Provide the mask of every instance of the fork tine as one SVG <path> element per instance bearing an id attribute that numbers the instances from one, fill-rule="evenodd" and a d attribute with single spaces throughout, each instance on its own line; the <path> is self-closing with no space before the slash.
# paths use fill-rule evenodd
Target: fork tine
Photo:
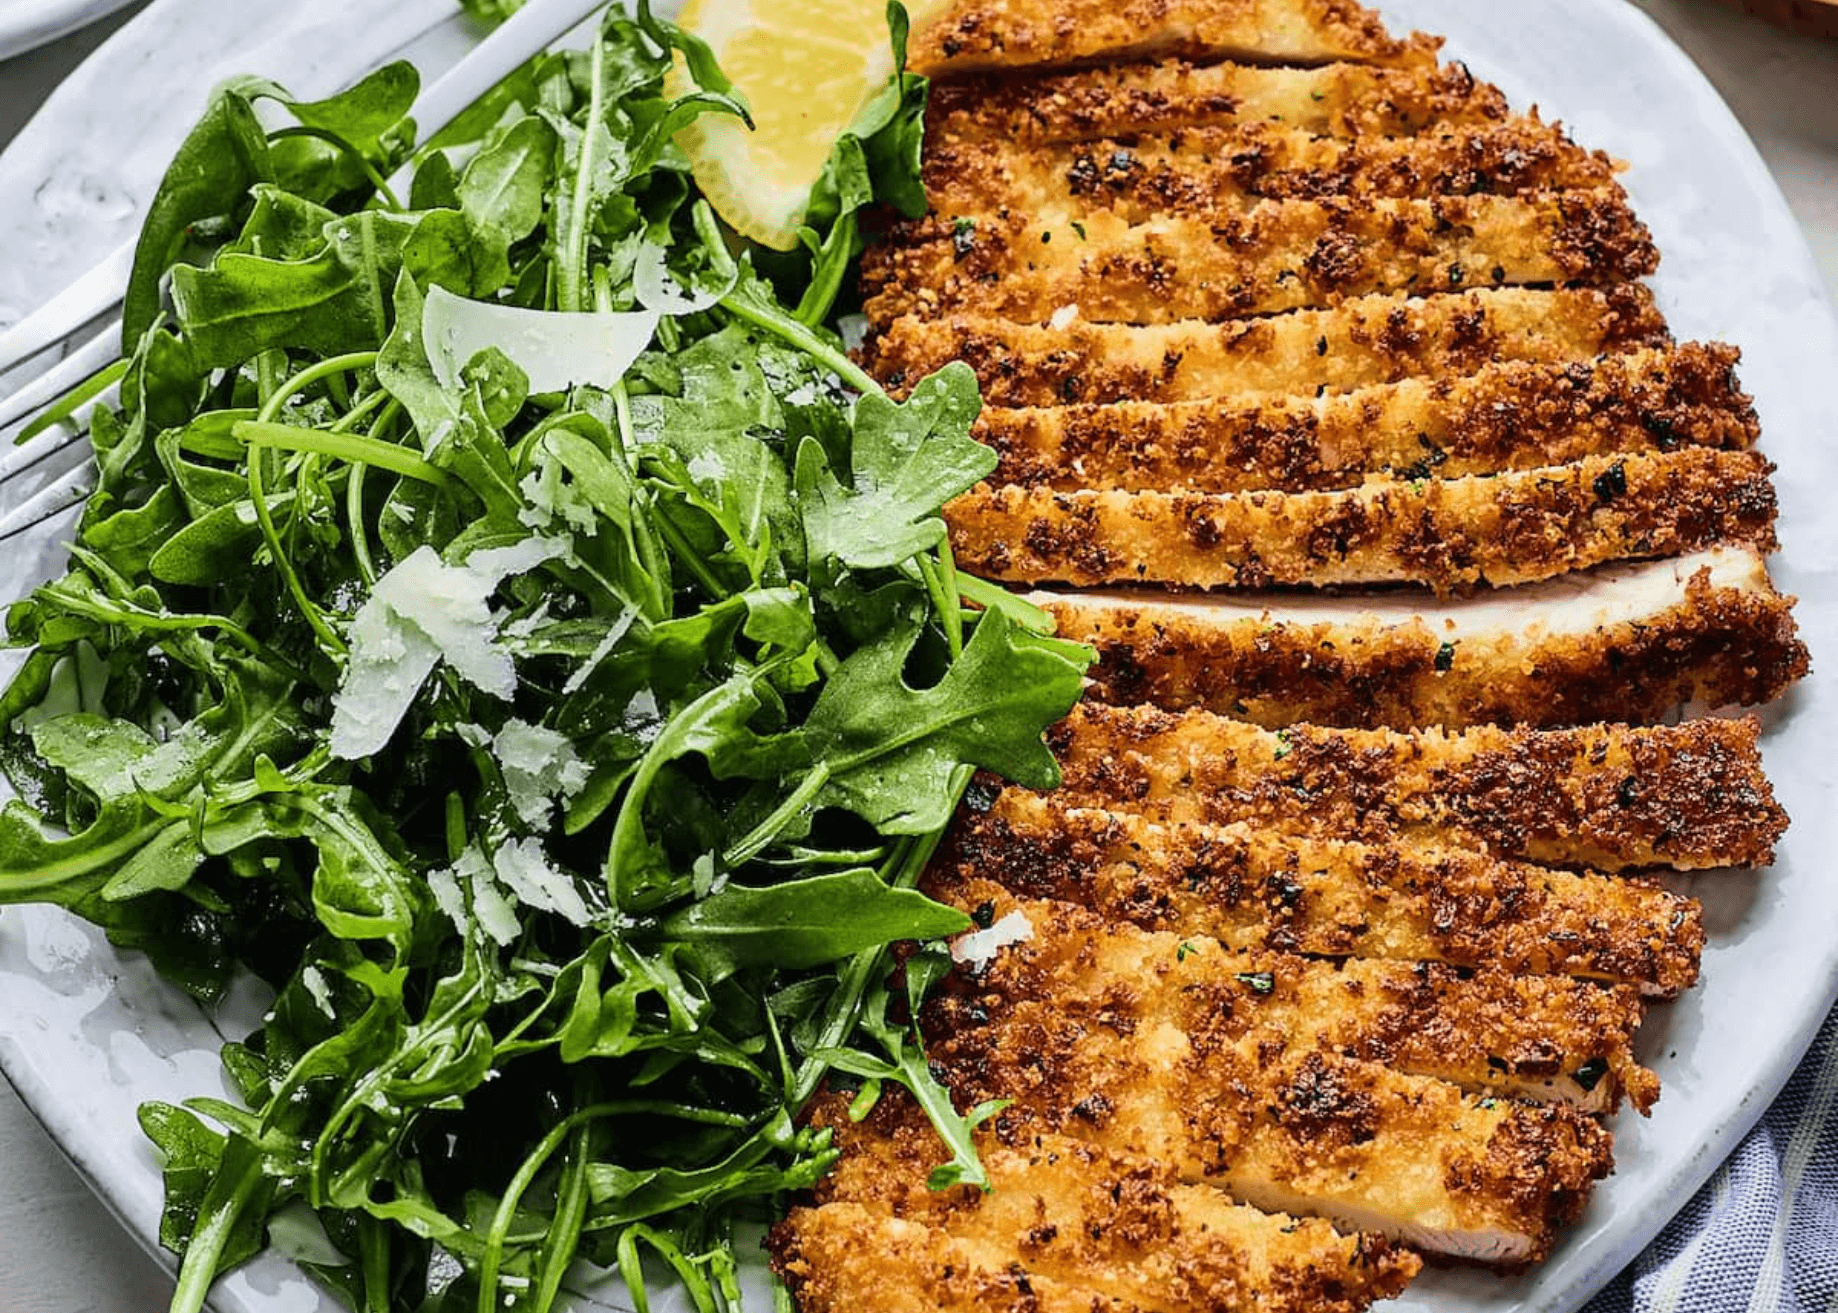
<path id="1" fill-rule="evenodd" d="M 86 433 L 53 430 L 39 435 L 23 445 L 9 452 L 0 461 L 0 487 L 4 487 L 46 462 L 86 441 Z"/>
<path id="2" fill-rule="evenodd" d="M 66 393 L 119 358 L 118 339 L 121 322 L 117 319 L 105 324 L 95 335 L 50 369 L 0 401 L 0 433 Z"/>
<path id="3" fill-rule="evenodd" d="M 76 507 L 89 495 L 94 472 L 93 462 L 86 459 L 0 518 L 0 542 L 14 538 Z"/>
<path id="4" fill-rule="evenodd" d="M 0 376 L 73 335 L 83 326 L 119 305 L 132 268 L 135 242 L 129 241 L 98 263 L 50 301 L 0 335 Z"/>

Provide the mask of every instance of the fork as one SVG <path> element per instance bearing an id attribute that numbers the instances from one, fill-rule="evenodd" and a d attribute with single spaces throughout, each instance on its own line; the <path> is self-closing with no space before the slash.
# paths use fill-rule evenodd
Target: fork
<path id="1" fill-rule="evenodd" d="M 65 416 L 55 404 L 120 359 L 121 319 L 117 311 L 133 264 L 135 243 L 130 240 L 0 337 L 0 376 L 60 345 L 73 343 L 88 325 L 102 323 L 52 367 L 0 401 L 0 440 L 16 432 L 17 445 L 0 460 L 0 543 L 64 513 L 87 496 L 92 469 L 81 448 L 92 406 L 113 401 L 114 388 L 99 389 Z M 494 85 L 601 8 L 606 0 L 530 0 L 419 96 L 410 112 L 424 141 L 433 136 Z M 405 162 L 388 181 L 391 190 L 400 191 L 407 183 L 413 162 Z M 19 491 L 32 489 L 21 501 Z"/>

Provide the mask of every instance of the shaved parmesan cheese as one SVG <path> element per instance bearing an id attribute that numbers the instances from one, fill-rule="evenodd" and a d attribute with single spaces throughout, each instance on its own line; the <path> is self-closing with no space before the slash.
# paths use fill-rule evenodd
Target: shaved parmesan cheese
<path id="1" fill-rule="evenodd" d="M 735 267 L 719 289 L 702 289 L 685 286 L 667 266 L 667 248 L 647 241 L 640 245 L 635 257 L 633 271 L 633 287 L 639 302 L 648 309 L 672 316 L 683 316 L 700 312 L 715 306 L 738 282 L 739 269 Z"/>
<path id="2" fill-rule="evenodd" d="M 549 860 L 538 839 L 525 838 L 498 848 L 493 857 L 493 866 L 499 880 L 522 902 L 529 907 L 559 914 L 575 925 L 585 927 L 591 923 L 591 914 L 573 877 L 555 867 Z"/>
<path id="3" fill-rule="evenodd" d="M 422 318 L 424 345 L 431 368 L 443 388 L 454 389 L 465 366 L 480 352 L 495 347 L 523 371 L 533 392 L 562 392 L 579 383 L 605 387 L 618 381 L 650 343 L 662 315 L 657 311 L 566 313 L 479 302 L 457 296 L 437 284 L 427 289 Z"/>
<path id="4" fill-rule="evenodd" d="M 510 903 L 496 885 L 493 868 L 476 844 L 467 848 L 452 867 L 429 872 L 428 885 L 436 903 L 463 935 L 468 935 L 475 925 L 500 946 L 509 946 L 521 932 L 521 926 Z"/>
<path id="5" fill-rule="evenodd" d="M 951 941 L 950 950 L 953 960 L 960 965 L 968 966 L 972 971 L 982 971 L 1002 949 L 1033 939 L 1033 928 L 1031 922 L 1023 912 L 1015 910 L 985 929 L 968 932 Z"/>
<path id="6" fill-rule="evenodd" d="M 474 552 L 461 566 L 447 565 L 431 547 L 423 545 L 380 578 L 350 626 L 348 658 L 340 688 L 334 696 L 331 748 L 334 757 L 357 760 L 383 749 L 427 677 L 441 660 L 482 691 L 507 699 L 516 691 L 512 657 L 496 643 L 496 618 L 489 608 L 490 595 L 505 577 L 526 571 L 571 549 L 566 539 L 530 538 L 509 547 Z"/>
<path id="7" fill-rule="evenodd" d="M 598 532 L 598 516 L 591 502 L 570 482 L 564 479 L 562 464 L 548 456 L 547 446 L 538 443 L 536 465 L 518 485 L 526 504 L 519 508 L 518 517 L 522 523 L 537 529 L 547 529 L 559 519 L 569 529 L 591 537 Z"/>
<path id="8" fill-rule="evenodd" d="M 324 975 L 317 966 L 308 965 L 301 971 L 300 978 L 302 985 L 314 1002 L 327 1017 L 335 1019 L 336 1015 L 331 996 L 329 985 Z"/>
<path id="9" fill-rule="evenodd" d="M 572 695 L 582 687 L 593 672 L 629 630 L 637 615 L 636 608 L 627 606 L 610 626 L 605 636 L 586 660 L 571 673 L 563 686 L 563 694 Z"/>
<path id="10" fill-rule="evenodd" d="M 492 865 L 487 862 L 482 851 L 475 845 L 465 850 L 456 866 L 456 874 L 469 880 L 473 918 L 482 930 L 501 946 L 509 946 L 521 932 L 521 927 L 512 905 L 497 886 Z"/>
<path id="11" fill-rule="evenodd" d="M 569 739 L 558 732 L 514 718 L 508 721 L 492 741 L 492 751 L 498 762 L 509 797 L 520 818 L 533 830 L 546 831 L 552 822 L 554 798 L 571 798 L 585 785 L 589 772 Z"/>

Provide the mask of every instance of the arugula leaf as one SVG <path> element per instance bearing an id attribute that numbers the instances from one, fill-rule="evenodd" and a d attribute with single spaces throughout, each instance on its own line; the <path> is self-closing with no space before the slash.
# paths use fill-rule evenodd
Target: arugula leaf
<path id="1" fill-rule="evenodd" d="M 812 555 L 861 569 L 886 568 L 939 545 L 946 528 L 937 513 L 942 504 L 972 487 L 996 468 L 997 454 L 968 436 L 982 405 L 973 372 L 959 362 L 920 382 L 904 404 L 877 393 L 865 394 L 856 404 L 851 465 L 852 486 L 847 487 L 835 476 L 820 445 L 809 439 L 799 447 L 794 483 L 805 506 L 806 531 Z"/>
<path id="2" fill-rule="evenodd" d="M 136 247 L 133 269 L 124 299 L 122 334 L 123 354 L 131 354 L 159 316 L 159 284 L 177 260 L 195 224 L 231 215 L 241 206 L 252 184 L 273 180 L 266 137 L 251 104 L 253 92 L 266 84 L 245 78 L 220 87 L 165 172 L 150 204 Z"/>
<path id="3" fill-rule="evenodd" d="M 915 834 L 942 829 L 956 800 L 946 785 L 959 766 L 967 764 L 993 770 L 1030 788 L 1057 788 L 1060 771 L 1041 738 L 1041 728 L 1063 717 L 1080 696 L 1082 676 L 1091 658 L 1089 649 L 1021 630 L 1000 612 L 985 612 L 959 657 L 931 687 L 915 690 L 902 676 L 920 633 L 915 625 L 896 630 L 847 659 L 826 684 L 804 727 L 814 760 L 831 764 L 831 776 L 819 800 L 852 810 L 887 834 Z"/>
<path id="4" fill-rule="evenodd" d="M 663 924 L 665 934 L 722 954 L 733 966 L 774 965 L 795 969 L 823 965 L 900 939 L 927 940 L 958 933 L 970 926 L 969 918 L 959 911 L 942 906 L 914 891 L 890 889 L 873 870 L 859 868 L 755 889 L 732 885 L 672 915 Z"/>

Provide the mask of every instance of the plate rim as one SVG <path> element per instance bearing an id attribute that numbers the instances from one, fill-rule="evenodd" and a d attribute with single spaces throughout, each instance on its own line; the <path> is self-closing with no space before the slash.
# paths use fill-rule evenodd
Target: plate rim
<path id="1" fill-rule="evenodd" d="M 38 4 L 0 9 L 0 60 L 10 59 L 27 53 L 133 4 L 137 0 L 40 0 Z"/>

